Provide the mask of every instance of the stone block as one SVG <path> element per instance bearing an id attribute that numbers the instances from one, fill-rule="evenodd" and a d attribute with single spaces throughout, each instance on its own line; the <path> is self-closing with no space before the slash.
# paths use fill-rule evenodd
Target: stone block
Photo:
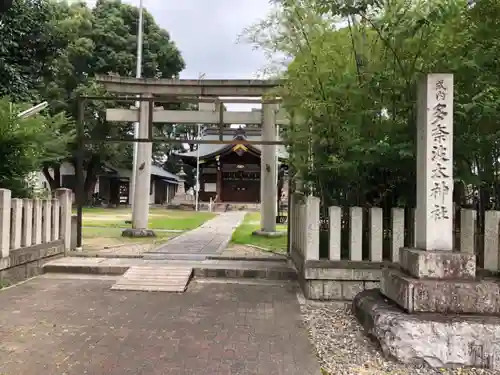
<path id="1" fill-rule="evenodd" d="M 397 270 L 385 269 L 382 274 L 380 291 L 386 296 L 408 312 L 448 313 L 469 314 L 500 314 L 500 284 L 494 280 L 451 280 L 421 279 L 413 278 Z"/>
<path id="2" fill-rule="evenodd" d="M 342 300 L 342 287 L 341 282 L 333 280 L 324 280 L 323 283 L 323 298 L 321 299 L 328 300 Z"/>
<path id="3" fill-rule="evenodd" d="M 342 290 L 342 299 L 345 300 L 349 300 L 347 301 L 353 300 L 356 295 L 364 290 L 364 282 L 362 281 L 343 281 L 341 282 Z"/>
<path id="4" fill-rule="evenodd" d="M 0 280 L 10 285 L 23 281 L 27 278 L 26 269 L 27 269 L 26 264 L 22 264 L 24 265 L 20 265 L 2 270 L 0 272 Z"/>
<path id="5" fill-rule="evenodd" d="M 495 370 L 500 370 L 500 317 L 488 316 L 445 316 L 438 314 L 407 314 L 386 301 L 377 290 L 367 290 L 357 295 L 353 302 L 353 312 L 364 328 L 366 333 L 378 342 L 379 346 L 386 356 L 396 359 L 404 363 L 413 364 L 425 363 L 436 368 L 474 367 Z"/>
<path id="6" fill-rule="evenodd" d="M 364 288 L 365 290 L 372 289 L 379 289 L 380 287 L 380 282 L 370 281 L 365 281 L 364 284 Z"/>
<path id="7" fill-rule="evenodd" d="M 31 262 L 26 264 L 26 278 L 28 279 L 39 275 L 43 272 L 42 271 L 41 265 L 44 263 L 40 260 L 36 260 L 38 261 Z"/>
<path id="8" fill-rule="evenodd" d="M 331 261 L 321 260 L 319 261 L 308 261 L 305 263 L 304 278 L 309 279 L 336 280 L 363 280 L 376 281 L 380 280 L 382 269 L 390 264 L 374 262 L 362 262 L 340 261 Z"/>
<path id="9" fill-rule="evenodd" d="M 449 279 L 466 279 L 473 280 L 476 276 L 476 259 L 475 254 L 446 251 L 428 251 L 406 248 L 400 248 L 400 264 L 401 268 L 414 277 L 419 278 Z"/>
<path id="10" fill-rule="evenodd" d="M 5 258 L 0 258 L 0 270 L 2 270 L 10 267 L 10 257 L 3 257 Z"/>
<path id="11" fill-rule="evenodd" d="M 156 235 L 154 231 L 150 229 L 144 229 L 128 228 L 122 231 L 122 236 L 125 237 L 137 238 L 148 237 L 156 237 Z"/>
<path id="12" fill-rule="evenodd" d="M 297 249 L 293 247 L 292 247 L 291 251 L 290 256 L 291 259 L 293 264 L 297 270 L 300 275 L 304 272 L 304 265 L 305 261 L 303 256 L 301 252 Z"/>
<path id="13" fill-rule="evenodd" d="M 324 299 L 323 298 L 323 281 L 321 280 L 304 280 L 303 285 L 303 291 L 304 295 L 307 299 L 318 300 Z"/>

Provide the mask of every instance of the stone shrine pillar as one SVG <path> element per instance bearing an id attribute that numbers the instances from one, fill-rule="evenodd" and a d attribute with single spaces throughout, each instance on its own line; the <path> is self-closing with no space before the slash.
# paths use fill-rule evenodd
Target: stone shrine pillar
<path id="1" fill-rule="evenodd" d="M 276 151 L 276 145 L 262 145 L 261 160 L 261 184 L 260 188 L 261 204 L 261 232 L 264 236 L 267 233 L 276 233 L 277 197 L 277 178 Z M 262 141 L 276 141 L 276 104 L 262 103 Z"/>
<path id="2" fill-rule="evenodd" d="M 449 74 L 434 74 L 426 77 L 420 85 L 418 95 L 417 132 L 417 173 L 416 248 L 424 250 L 453 251 L 453 122 L 453 76 Z"/>
<path id="3" fill-rule="evenodd" d="M 418 97 L 417 128 L 417 198 L 416 221 L 416 249 L 401 248 L 400 253 L 400 264 L 404 273 L 390 269 L 384 270 L 381 285 L 381 292 L 409 312 L 439 312 L 472 313 L 478 306 L 462 300 L 458 289 L 451 287 L 458 282 L 466 282 L 476 277 L 476 255 L 453 252 L 453 83 L 453 76 L 449 74 L 430 74 L 423 79 L 419 86 Z"/>
<path id="4" fill-rule="evenodd" d="M 149 204 L 151 177 L 152 149 L 152 143 L 148 142 L 139 142 L 137 149 L 137 165 L 135 166 L 136 184 L 134 190 L 134 202 L 132 216 L 132 228 L 124 230 L 122 233 L 123 236 L 134 237 L 144 237 L 155 236 L 154 232 L 148 228 Z M 140 103 L 139 126 L 138 138 L 149 138 L 149 107 L 155 103 L 142 101 Z"/>
<path id="5" fill-rule="evenodd" d="M 403 362 L 423 361 L 434 367 L 474 366 L 500 370 L 500 285 L 497 280 L 481 278 L 476 275 L 476 254 L 454 251 L 453 242 L 453 74 L 429 74 L 421 81 L 418 93 L 417 187 L 416 248 L 400 248 L 400 268 L 385 268 L 382 273 L 380 287 L 381 294 L 396 304 L 399 309 L 390 304 L 375 290 L 367 290 L 357 295 L 353 302 L 353 311 L 360 321 L 373 335 L 386 355 L 392 356 Z"/>
<path id="6" fill-rule="evenodd" d="M 400 253 L 400 264 L 405 273 L 389 269 L 385 270 L 381 282 L 381 290 L 383 294 L 394 301 L 409 312 L 438 312 L 471 313 L 479 306 L 463 299 L 468 296 L 460 296 L 459 289 L 452 287 L 458 282 L 466 282 L 476 277 L 476 255 L 453 251 L 453 156 L 453 76 L 449 74 L 429 74 L 420 84 L 418 93 L 417 134 L 417 198 L 416 221 L 416 249 L 401 248 Z"/>

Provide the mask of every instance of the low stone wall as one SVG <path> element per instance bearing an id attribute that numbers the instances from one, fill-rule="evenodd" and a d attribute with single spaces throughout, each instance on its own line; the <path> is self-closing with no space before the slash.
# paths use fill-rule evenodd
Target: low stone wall
<path id="1" fill-rule="evenodd" d="M 43 264 L 56 258 L 64 256 L 64 244 L 63 240 L 57 240 L 51 242 L 13 250 L 10 251 L 9 257 L 1 258 L 0 261 L 0 282 L 7 284 L 13 284 L 41 274 Z"/>
<path id="2" fill-rule="evenodd" d="M 367 289 L 379 288 L 383 268 L 395 266 L 389 262 L 369 262 L 333 261 L 326 260 L 312 261 L 304 261 L 301 253 L 297 251 L 292 250 L 291 255 L 292 260 L 297 270 L 301 287 L 305 297 L 314 300 L 330 300 L 351 301 L 360 292 Z"/>

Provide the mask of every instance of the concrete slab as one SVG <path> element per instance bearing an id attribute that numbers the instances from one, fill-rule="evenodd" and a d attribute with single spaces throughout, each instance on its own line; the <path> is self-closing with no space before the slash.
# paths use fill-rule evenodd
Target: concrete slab
<path id="1" fill-rule="evenodd" d="M 184 294 L 165 294 L 110 291 L 111 281 L 106 281 L 36 278 L 16 287 L 0 292 L 0 321 L 5 322 L 0 329 L 2 339 L 0 343 L 0 373 L 22 375 L 84 374 L 129 375 L 225 375 L 229 374 L 250 375 L 320 375 L 320 370 L 302 321 L 294 285 L 251 285 L 212 283 L 192 283 Z"/>

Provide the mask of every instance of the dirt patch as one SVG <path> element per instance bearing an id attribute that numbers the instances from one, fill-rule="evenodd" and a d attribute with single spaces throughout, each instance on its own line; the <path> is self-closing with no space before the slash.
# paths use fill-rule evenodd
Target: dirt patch
<path id="1" fill-rule="evenodd" d="M 83 252 L 87 253 L 96 254 L 138 255 L 153 250 L 175 236 L 169 238 L 153 239 L 151 241 L 131 242 L 134 240 L 128 240 L 124 238 L 103 237 L 89 238 L 84 238 L 83 243 Z"/>
<path id="2" fill-rule="evenodd" d="M 87 214 L 83 215 L 83 220 L 96 221 L 116 221 L 121 219 L 126 220 L 131 220 L 131 213 L 118 213 L 108 212 L 110 213 L 96 214 Z M 157 213 L 149 213 L 149 217 L 175 218 L 178 216 L 173 215 L 169 215 Z"/>
<path id="3" fill-rule="evenodd" d="M 84 217 L 83 215 L 83 220 L 94 221 L 116 221 L 121 219 L 126 220 L 130 220 L 130 215 L 105 215 L 93 216 L 85 215 Z"/>
<path id="4" fill-rule="evenodd" d="M 85 254 L 99 257 L 100 256 L 135 256 L 144 254 L 146 252 L 154 250 L 158 246 L 151 244 L 122 244 L 122 245 L 100 249 L 101 250 L 85 248 L 83 252 Z"/>

